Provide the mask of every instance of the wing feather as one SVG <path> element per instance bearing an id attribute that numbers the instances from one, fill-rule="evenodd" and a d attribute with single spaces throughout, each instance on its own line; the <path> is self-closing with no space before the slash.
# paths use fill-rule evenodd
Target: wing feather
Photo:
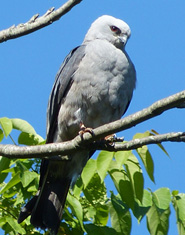
<path id="1" fill-rule="evenodd" d="M 77 70 L 79 65 L 85 54 L 85 45 L 84 45 L 77 47 L 71 51 L 67 57 L 66 57 L 57 74 L 55 80 L 50 96 L 48 104 L 47 113 L 47 136 L 46 143 L 52 143 L 56 130 L 57 132 L 57 127 L 58 115 L 60 108 L 61 104 L 66 96 L 73 82 L 73 76 L 76 71 Z"/>
<path id="2" fill-rule="evenodd" d="M 77 47 L 71 51 L 65 59 L 60 68 L 56 76 L 54 85 L 53 86 L 50 96 L 48 104 L 47 113 L 47 134 L 46 143 L 52 143 L 54 140 L 54 136 L 57 130 L 58 120 L 58 116 L 61 104 L 65 98 L 73 82 L 73 76 L 76 71 L 78 68 L 80 63 L 85 55 L 85 45 L 80 45 L 82 46 Z M 49 160 L 42 160 L 42 161 L 40 169 L 40 176 L 39 189 L 42 185 L 42 184 L 45 174 L 46 173 Z"/>

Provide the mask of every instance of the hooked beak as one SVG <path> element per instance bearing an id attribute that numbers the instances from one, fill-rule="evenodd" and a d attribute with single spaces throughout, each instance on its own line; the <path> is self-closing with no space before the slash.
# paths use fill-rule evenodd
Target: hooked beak
<path id="1" fill-rule="evenodd" d="M 128 35 L 125 35 L 125 34 L 121 36 L 120 35 L 119 39 L 121 43 L 125 46 L 127 42 L 128 38 Z"/>

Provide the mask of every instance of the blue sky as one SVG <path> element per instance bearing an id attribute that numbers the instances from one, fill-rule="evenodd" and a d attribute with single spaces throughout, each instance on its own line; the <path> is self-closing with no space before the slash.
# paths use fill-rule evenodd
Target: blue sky
<path id="1" fill-rule="evenodd" d="M 19 118 L 27 120 L 32 125 L 41 136 L 45 137 L 46 110 L 48 98 L 58 69 L 64 58 L 69 52 L 73 48 L 80 45 L 91 23 L 98 17 L 105 14 L 111 15 L 124 20 L 128 23 L 132 32 L 132 36 L 127 45 L 127 51 L 135 65 L 137 73 L 137 87 L 135 91 L 131 105 L 126 115 L 136 112 L 150 105 L 154 102 L 168 96 L 185 89 L 185 13 L 185 0 L 174 1 L 170 0 L 157 0 L 153 1 L 141 0 L 130 1 L 126 0 L 84 0 L 59 21 L 43 29 L 29 35 L 0 44 L 0 92 L 1 96 L 0 101 L 0 117 L 6 116 L 12 118 Z M 150 188 L 155 190 L 161 187 L 168 187 L 172 190 L 176 189 L 185 193 L 184 176 L 185 178 L 185 147 L 184 143 L 165 143 L 164 145 L 170 156 L 169 158 L 155 146 L 149 147 L 153 157 L 155 166 L 155 185 L 145 176 L 145 188 Z M 43 14 L 50 8 L 54 6 L 58 7 L 65 1 L 47 0 L 25 0 L 7 0 L 0 3 L 1 12 L 0 19 L 0 30 L 28 21 L 31 17 L 37 13 Z M 184 123 L 185 110 L 174 109 L 164 113 L 160 116 L 138 125 L 120 134 L 127 140 L 131 139 L 135 133 L 153 129 L 160 133 L 184 131 Z M 139 226 L 134 218 L 133 223 L 132 235 L 148 234 L 144 219 Z M 174 213 L 172 213 L 169 235 L 176 235 L 177 231 L 175 222 Z M 10 144 L 10 139 L 5 142 Z"/>

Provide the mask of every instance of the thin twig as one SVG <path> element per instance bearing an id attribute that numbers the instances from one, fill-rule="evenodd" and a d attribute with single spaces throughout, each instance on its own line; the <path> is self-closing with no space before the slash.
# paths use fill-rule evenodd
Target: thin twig
<path id="1" fill-rule="evenodd" d="M 46 12 L 43 16 L 39 17 L 39 14 L 36 14 L 33 16 L 31 18 L 28 22 L 20 24 L 16 26 L 14 25 L 7 29 L 0 31 L 0 42 L 4 42 L 5 41 L 23 36 L 33 32 L 53 23 L 55 21 L 59 20 L 61 16 L 62 16 L 72 9 L 75 5 L 79 4 L 82 0 L 70 0 L 66 2 L 66 3 L 56 10 L 55 11 L 53 7 Z"/>
<path id="2" fill-rule="evenodd" d="M 150 136 L 139 139 L 135 139 L 124 143 L 116 143 L 111 146 L 112 145 L 107 145 L 100 141 L 100 142 L 96 144 L 95 142 L 94 147 L 95 148 L 98 150 L 116 151 L 120 151 L 131 150 L 136 149 L 145 145 L 158 144 L 158 143 L 167 142 L 185 142 L 185 132 L 173 132 L 171 133 L 161 134 L 154 136 Z"/>

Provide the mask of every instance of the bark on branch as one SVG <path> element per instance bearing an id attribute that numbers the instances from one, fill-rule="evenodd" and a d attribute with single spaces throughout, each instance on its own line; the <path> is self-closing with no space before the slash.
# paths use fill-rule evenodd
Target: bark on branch
<path id="1" fill-rule="evenodd" d="M 0 42 L 2 42 L 19 37 L 26 35 L 42 28 L 48 25 L 53 23 L 54 21 L 59 20 L 61 16 L 62 16 L 72 9 L 75 5 L 79 4 L 82 0 L 70 0 L 66 2 L 66 3 L 56 10 L 54 10 L 54 7 L 48 10 L 43 16 L 39 17 L 39 14 L 36 14 L 33 16 L 31 18 L 28 22 L 21 24 L 20 24 L 16 26 L 14 25 L 7 29 L 0 31 Z"/>
<path id="2" fill-rule="evenodd" d="M 163 112 L 173 108 L 178 107 L 185 102 L 185 90 L 178 93 L 158 101 L 153 104 L 147 108 L 144 109 L 117 121 L 104 125 L 93 130 L 94 136 L 86 132 L 83 136 L 83 141 L 80 136 L 75 137 L 73 140 L 61 143 L 55 143 L 43 145 L 35 146 L 29 146 L 23 147 L 12 145 L 0 145 L 0 155 L 10 158 L 45 158 L 49 157 L 52 159 L 69 160 L 69 158 L 65 156 L 69 154 L 78 149 L 101 150 L 115 151 L 122 150 L 128 150 L 137 148 L 143 146 L 143 145 L 159 143 L 168 141 L 179 142 L 185 142 L 185 132 L 169 133 L 161 135 L 151 136 L 140 139 L 131 140 L 126 143 L 116 143 L 113 145 L 108 145 L 103 141 L 97 141 L 104 137 L 113 133 L 125 130 L 140 123 L 144 121 L 152 118 L 159 115 Z M 63 155 L 60 157 L 52 157 L 50 156 Z"/>

